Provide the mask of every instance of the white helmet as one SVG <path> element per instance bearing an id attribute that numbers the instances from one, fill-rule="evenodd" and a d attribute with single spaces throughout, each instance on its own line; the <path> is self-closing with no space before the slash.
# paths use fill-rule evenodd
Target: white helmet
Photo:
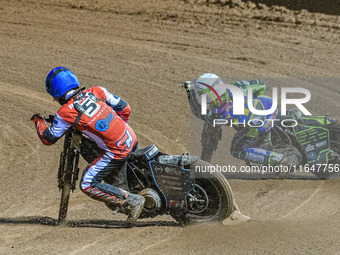
<path id="1" fill-rule="evenodd" d="M 215 74 L 209 73 L 205 73 L 197 78 L 194 82 L 195 88 L 204 93 L 208 94 L 207 101 L 207 103 L 210 103 L 215 102 L 215 105 L 218 98 L 218 97 L 222 96 L 227 92 L 227 88 L 222 88 L 216 87 L 216 86 L 224 84 L 222 80 Z"/>

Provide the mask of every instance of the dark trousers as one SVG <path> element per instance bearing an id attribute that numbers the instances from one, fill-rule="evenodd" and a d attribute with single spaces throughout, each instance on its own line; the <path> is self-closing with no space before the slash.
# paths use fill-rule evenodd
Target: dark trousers
<path id="1" fill-rule="evenodd" d="M 101 155 L 90 164 L 86 168 L 83 173 L 80 184 L 80 187 L 83 192 L 92 198 L 100 201 L 107 202 L 114 202 L 123 203 L 128 195 L 128 189 L 126 181 L 126 176 L 127 164 L 126 160 L 118 160 L 112 159 L 112 156 L 110 152 L 108 152 Z"/>

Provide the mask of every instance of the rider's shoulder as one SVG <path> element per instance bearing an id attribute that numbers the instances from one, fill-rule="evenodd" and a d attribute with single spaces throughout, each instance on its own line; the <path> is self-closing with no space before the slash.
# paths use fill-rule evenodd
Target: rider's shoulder
<path id="1" fill-rule="evenodd" d="M 73 100 L 69 100 L 69 101 L 62 105 L 57 112 L 58 115 L 65 120 L 69 118 L 70 116 L 77 115 L 76 109 L 75 109 L 73 104 Z"/>
<path id="2" fill-rule="evenodd" d="M 254 79 L 256 80 L 251 80 L 247 81 L 247 80 L 236 81 L 231 84 L 235 86 L 236 86 L 242 90 L 245 96 L 247 94 L 249 89 L 251 89 L 253 93 L 253 96 L 256 97 L 264 94 L 266 87 L 265 82 L 259 79 Z"/>
<path id="3" fill-rule="evenodd" d="M 91 93 L 98 91 L 102 89 L 98 86 L 92 86 L 94 87 L 87 88 L 84 90 L 82 91 L 86 93 L 87 92 L 93 92 Z"/>
<path id="4" fill-rule="evenodd" d="M 254 79 L 256 80 L 250 80 L 249 83 L 251 85 L 259 85 L 257 86 L 265 85 L 264 81 L 263 81 L 259 79 Z"/>
<path id="5" fill-rule="evenodd" d="M 232 82 L 232 85 L 236 86 L 236 87 L 244 89 L 245 88 L 249 85 L 249 81 L 243 80 L 239 80 Z"/>
<path id="6" fill-rule="evenodd" d="M 94 94 L 97 97 L 105 99 L 106 98 L 106 94 L 107 92 L 106 88 L 99 86 L 94 86 L 92 87 L 88 88 L 86 92 L 90 92 Z"/>
<path id="7" fill-rule="evenodd" d="M 264 81 L 263 81 L 259 79 L 256 79 L 252 80 L 238 80 L 233 82 L 232 85 L 234 85 L 240 88 L 243 88 L 244 89 L 250 86 L 261 86 L 265 85 Z"/>

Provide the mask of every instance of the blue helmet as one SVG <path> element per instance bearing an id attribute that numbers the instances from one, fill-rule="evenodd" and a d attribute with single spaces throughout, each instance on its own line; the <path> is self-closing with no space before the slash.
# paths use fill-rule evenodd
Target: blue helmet
<path id="1" fill-rule="evenodd" d="M 46 87 L 46 91 L 52 96 L 56 98 L 58 98 L 62 96 L 68 91 L 71 89 L 79 87 L 79 82 L 76 76 L 68 69 L 64 67 L 56 67 L 49 73 L 46 79 L 45 85 Z"/>

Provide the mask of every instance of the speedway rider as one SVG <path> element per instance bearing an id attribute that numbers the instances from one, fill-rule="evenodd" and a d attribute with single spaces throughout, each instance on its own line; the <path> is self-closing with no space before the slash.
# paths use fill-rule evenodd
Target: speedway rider
<path id="1" fill-rule="evenodd" d="M 192 113 L 197 117 L 212 123 L 214 119 L 222 119 L 231 120 L 234 124 L 234 128 L 238 131 L 234 137 L 231 146 L 230 151 L 233 156 L 239 159 L 259 164 L 287 164 L 286 150 L 283 154 L 273 151 L 271 140 L 271 134 L 272 122 L 278 114 L 278 108 L 272 114 L 261 116 L 253 114 L 249 111 L 247 103 L 245 103 L 245 115 L 237 115 L 233 114 L 233 97 L 231 92 L 225 88 L 218 87 L 217 85 L 223 85 L 223 82 L 216 74 L 206 73 L 195 79 L 194 84 L 187 82 L 182 85 L 186 89 Z M 253 104 L 255 108 L 262 110 L 266 110 L 270 108 L 272 104 L 272 99 L 262 95 L 266 87 L 263 81 L 259 80 L 254 80 L 250 81 L 236 81 L 231 84 L 236 86 L 243 91 L 245 102 L 247 102 L 246 98 L 248 89 L 251 86 L 253 93 Z M 201 93 L 207 93 L 207 102 L 210 106 L 207 115 L 201 115 L 201 106 L 197 97 Z M 254 126 L 258 126 L 259 120 L 264 124 L 260 127 L 251 127 L 246 123 L 252 122 Z M 220 101 L 214 91 L 219 95 Z"/>
<path id="2" fill-rule="evenodd" d="M 128 103 L 122 99 L 112 94 L 102 87 L 79 88 L 79 82 L 76 76 L 68 69 L 64 67 L 56 67 L 48 75 L 45 83 L 47 92 L 61 105 L 54 118 L 53 124 L 48 127 L 43 115 L 37 114 L 33 115 L 32 119 L 36 127 L 38 135 L 44 145 L 53 145 L 71 127 L 85 134 L 99 146 L 104 151 L 101 155 L 85 168 L 81 179 L 80 186 L 81 190 L 87 195 L 94 199 L 119 206 L 128 207 L 130 210 L 127 220 L 128 224 L 133 225 L 140 215 L 144 205 L 145 200 L 143 196 L 130 193 L 126 190 L 103 182 L 109 176 L 114 175 L 117 177 L 124 175 L 126 171 L 126 160 L 130 153 L 137 147 L 138 141 L 134 132 L 127 123 L 130 115 L 130 107 Z M 125 177 L 119 181 L 126 182 Z"/>

